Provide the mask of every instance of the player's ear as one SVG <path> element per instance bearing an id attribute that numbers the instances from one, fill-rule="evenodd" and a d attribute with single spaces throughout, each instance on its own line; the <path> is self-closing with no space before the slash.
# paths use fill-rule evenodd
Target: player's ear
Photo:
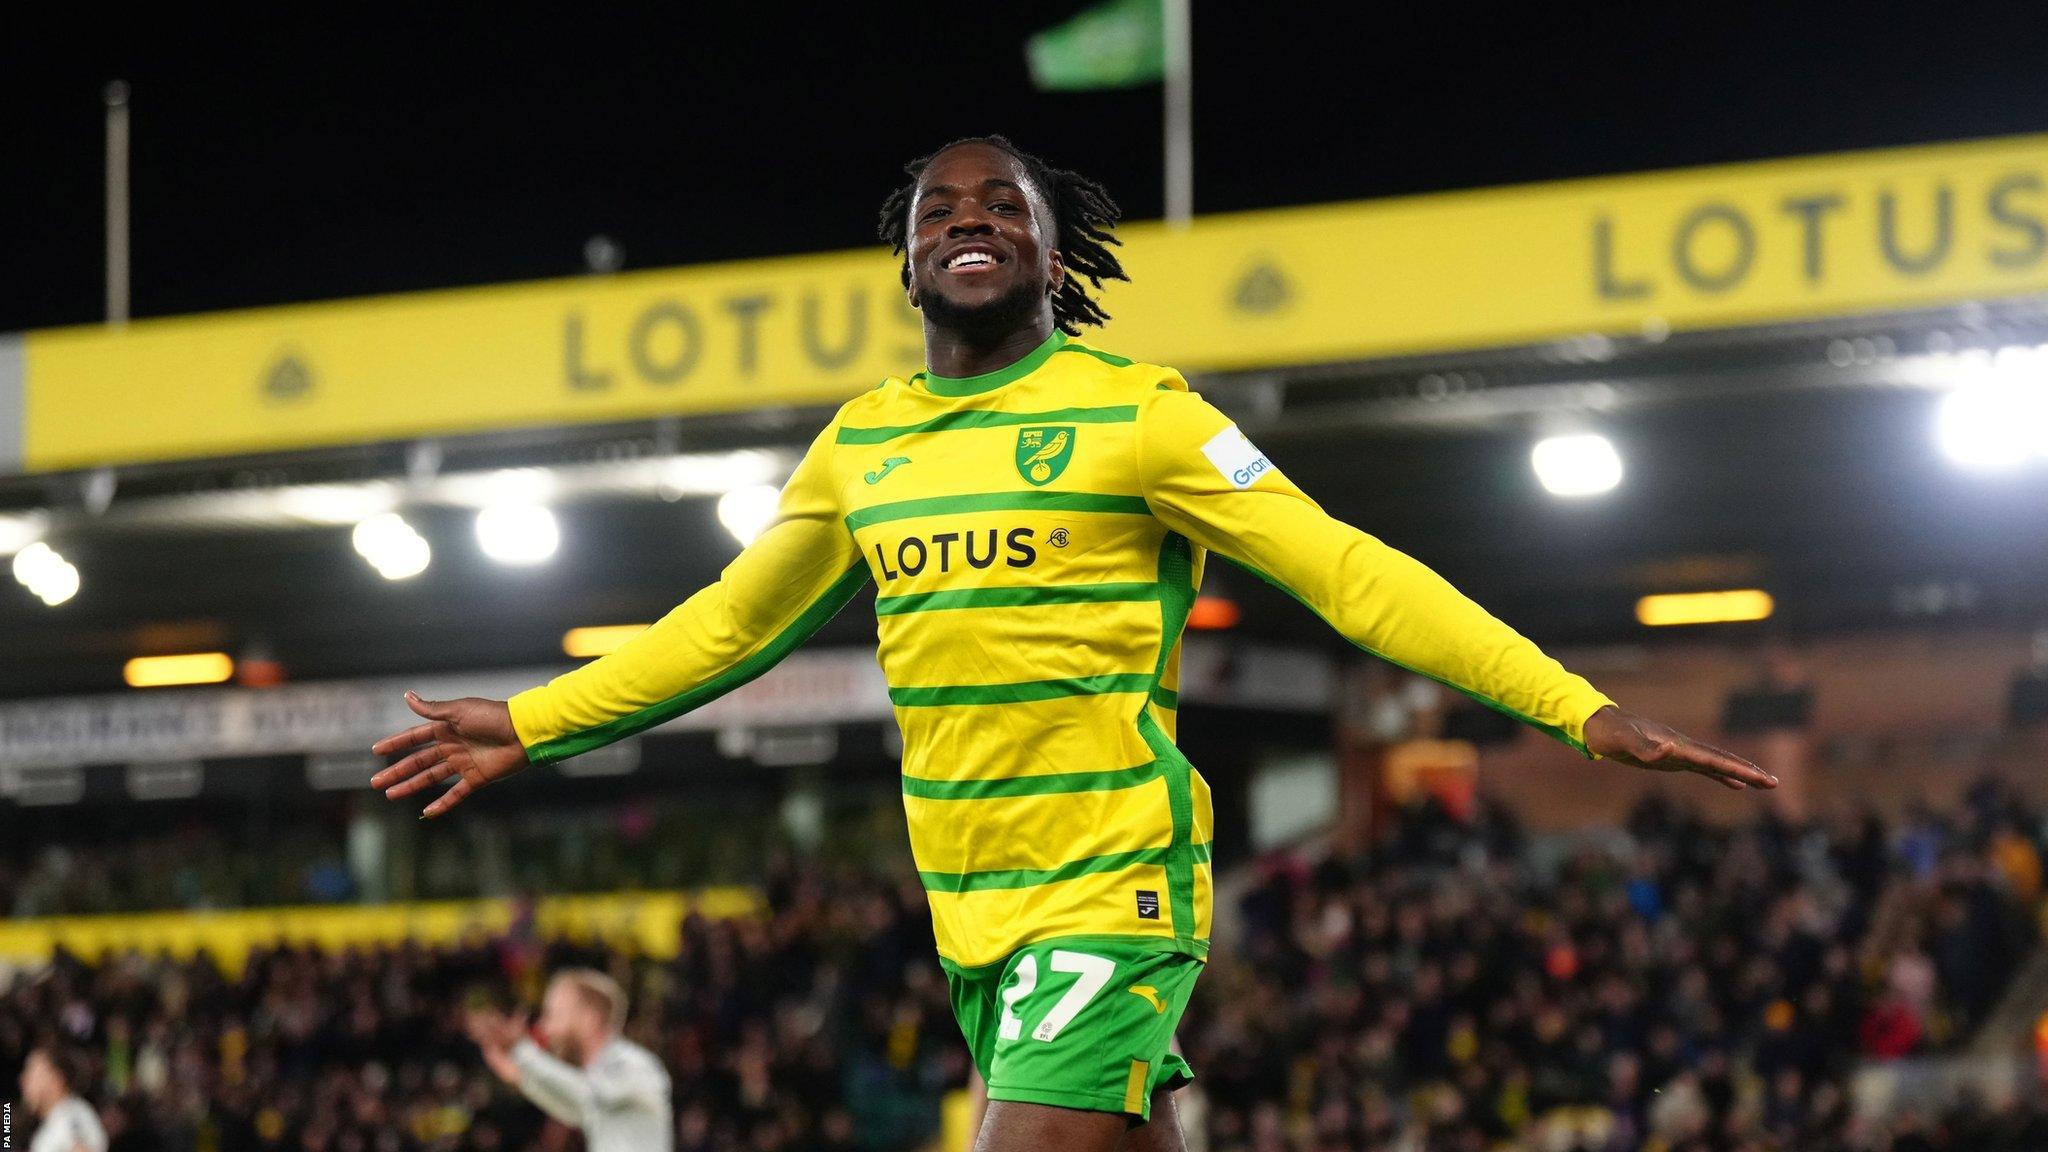
<path id="1" fill-rule="evenodd" d="M 1055 248 L 1050 251 L 1048 258 L 1048 295 L 1056 294 L 1063 285 L 1065 276 L 1064 263 L 1059 250 Z"/>

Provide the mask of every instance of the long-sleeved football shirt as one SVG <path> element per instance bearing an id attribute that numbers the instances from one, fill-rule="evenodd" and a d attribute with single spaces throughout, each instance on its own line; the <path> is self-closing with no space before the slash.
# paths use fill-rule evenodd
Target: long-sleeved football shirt
<path id="1" fill-rule="evenodd" d="M 1211 919 L 1209 787 L 1175 747 L 1179 642 L 1209 551 L 1220 553 L 1289 592 L 1361 648 L 1468 693 L 1583 750 L 1583 723 L 1609 700 L 1416 561 L 1326 514 L 1174 370 L 1117 357 L 1057 332 L 1018 363 L 977 378 L 895 377 L 843 405 L 784 486 L 776 520 L 708 586 L 618 651 L 511 700 L 512 721 L 532 761 L 556 761 L 660 723 L 756 677 L 808 638 L 871 578 L 877 585 L 879 656 L 904 740 L 902 788 L 915 864 L 929 896 L 941 960 L 961 969 L 997 963 L 1028 942 L 1085 936 L 1150 937 L 1162 948 L 1205 956 Z"/>
<path id="2" fill-rule="evenodd" d="M 520 1072 L 519 1091 L 548 1114 L 582 1131 L 588 1152 L 666 1152 L 674 1147 L 670 1077 L 658 1057 L 644 1048 L 617 1036 L 608 1041 L 586 1069 L 558 1058 L 527 1038 L 511 1049 L 511 1059 Z"/>

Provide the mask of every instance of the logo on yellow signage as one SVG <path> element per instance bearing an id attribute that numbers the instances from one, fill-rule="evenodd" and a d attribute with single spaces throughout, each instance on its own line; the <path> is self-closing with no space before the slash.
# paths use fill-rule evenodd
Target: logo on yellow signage
<path id="1" fill-rule="evenodd" d="M 1282 310 L 1291 302 L 1292 288 L 1287 278 L 1278 265 L 1270 261 L 1263 261 L 1254 265 L 1239 278 L 1232 289 L 1232 304 L 1236 311 L 1257 315 L 1262 315 Z"/>
<path id="2" fill-rule="evenodd" d="M 266 372 L 261 382 L 261 390 L 266 397 L 280 401 L 289 401 L 299 399 L 311 391 L 314 385 L 313 375 L 303 360 L 294 353 L 287 352 L 274 362 Z"/>

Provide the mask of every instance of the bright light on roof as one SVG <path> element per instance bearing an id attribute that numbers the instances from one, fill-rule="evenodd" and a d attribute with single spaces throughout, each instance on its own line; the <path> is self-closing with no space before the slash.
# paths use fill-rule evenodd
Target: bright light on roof
<path id="1" fill-rule="evenodd" d="M 276 511 L 290 517 L 314 523 L 336 526 L 360 522 L 391 510 L 396 497 L 395 485 L 384 482 L 334 483 L 283 486 L 275 491 L 274 500 Z"/>
<path id="2" fill-rule="evenodd" d="M 662 499 L 672 501 L 686 496 L 723 494 L 743 487 L 769 483 L 778 479 L 783 465 L 777 454 L 770 451 L 749 449 L 727 452 L 676 455 L 658 462 L 656 488 Z"/>
<path id="3" fill-rule="evenodd" d="M 1585 497 L 1607 492 L 1618 486 L 1623 474 L 1622 460 L 1613 443 L 1605 435 L 1583 433 L 1548 437 L 1537 442 L 1531 451 L 1531 464 L 1543 487 L 1552 494 L 1563 497 Z"/>
<path id="4" fill-rule="evenodd" d="M 16 580 L 26 586 L 32 586 L 46 566 L 62 558 L 46 544 L 37 541 L 17 552 L 11 564 L 11 570 Z"/>
<path id="5" fill-rule="evenodd" d="M 354 548 L 384 579 L 396 581 L 416 576 L 430 566 L 431 546 L 399 513 L 386 512 L 363 519 L 353 528 L 351 540 Z"/>
<path id="6" fill-rule="evenodd" d="M 1767 592 L 1757 589 L 1732 590 L 1643 596 L 1636 605 L 1637 621 L 1646 626 L 1692 625 L 1763 620 L 1774 613 L 1774 600 Z"/>
<path id="7" fill-rule="evenodd" d="M 563 635 L 562 646 L 565 654 L 574 658 L 593 658 L 608 655 L 635 637 L 646 631 L 649 624 L 636 624 L 574 627 Z"/>
<path id="8" fill-rule="evenodd" d="M 1936 415 L 1936 440 L 1945 455 L 1963 467 L 1987 470 L 2013 469 L 2033 458 L 2048 458 L 2048 348 L 2007 347 L 1988 358 L 1958 359 L 1965 366 L 1962 384 L 1940 400 Z"/>
<path id="9" fill-rule="evenodd" d="M 781 493 L 771 485 L 759 484 L 739 488 L 727 493 L 718 500 L 717 515 L 720 522 L 743 546 L 750 544 L 774 522 Z"/>
<path id="10" fill-rule="evenodd" d="M 1965 467 L 1992 470 L 2014 468 L 2025 462 L 2032 448 L 2027 431 L 2015 417 L 2016 396 L 2008 394 L 2011 390 L 1979 385 L 1960 389 L 1941 398 L 1936 415 L 1937 442 L 1948 459 Z"/>
<path id="11" fill-rule="evenodd" d="M 27 545 L 16 552 L 11 563 L 11 571 L 17 581 L 48 606 L 54 607 L 71 599 L 80 588 L 79 570 L 46 543 L 38 541 Z"/>
<path id="12" fill-rule="evenodd" d="M 124 680 L 130 687 L 141 688 L 220 683 L 232 678 L 234 668 L 233 660 L 223 652 L 209 652 L 149 657 L 140 657 L 129 660 L 124 667 Z"/>
<path id="13" fill-rule="evenodd" d="M 544 505 L 559 496 L 563 484 L 551 469 L 539 467 L 522 467 L 493 470 L 442 474 L 433 484 L 435 498 L 448 503 L 480 509 L 501 505 Z"/>
<path id="14" fill-rule="evenodd" d="M 80 578 L 78 570 L 73 564 L 60 561 L 33 591 L 47 606 L 55 607 L 73 599 L 80 587 Z"/>
<path id="15" fill-rule="evenodd" d="M 35 512 L 22 515 L 0 516 L 0 555 L 12 554 L 40 540 L 45 530 L 44 518 Z"/>
<path id="16" fill-rule="evenodd" d="M 1225 630 L 1235 627 L 1242 618 L 1241 608 L 1236 602 L 1226 597 L 1214 595 L 1198 595 L 1192 604 L 1186 622 L 1186 627 L 1195 631 L 1216 630 Z"/>
<path id="17" fill-rule="evenodd" d="M 559 528 L 553 512 L 545 506 L 528 503 L 504 503 L 487 506 L 476 515 L 475 528 L 478 541 L 486 556 L 500 563 L 519 566 L 536 565 L 554 556 L 559 544 Z"/>

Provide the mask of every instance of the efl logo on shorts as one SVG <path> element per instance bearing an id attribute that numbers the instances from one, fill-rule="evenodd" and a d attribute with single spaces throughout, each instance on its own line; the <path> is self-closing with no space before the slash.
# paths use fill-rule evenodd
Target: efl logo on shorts
<path id="1" fill-rule="evenodd" d="M 1261 476 L 1274 467 L 1264 453 L 1253 445 L 1237 426 L 1232 425 L 1213 437 L 1201 447 L 1201 451 L 1227 480 L 1238 490 L 1248 489 Z"/>
<path id="2" fill-rule="evenodd" d="M 1153 920 L 1159 919 L 1160 904 L 1157 891 L 1139 890 L 1136 894 L 1137 915 L 1140 919 Z"/>

